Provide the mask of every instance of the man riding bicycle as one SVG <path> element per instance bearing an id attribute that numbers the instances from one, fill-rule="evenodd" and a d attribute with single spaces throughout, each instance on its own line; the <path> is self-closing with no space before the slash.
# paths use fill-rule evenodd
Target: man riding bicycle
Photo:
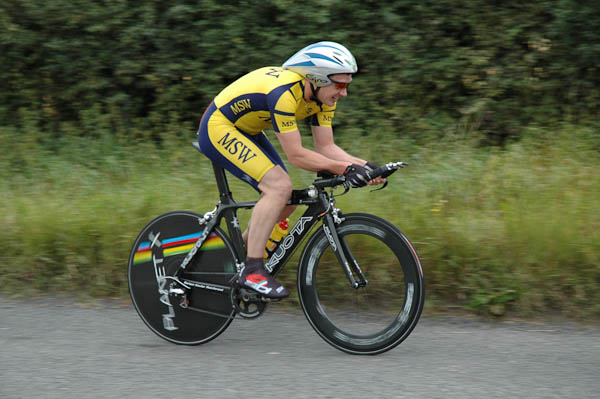
<path id="1" fill-rule="evenodd" d="M 288 217 L 294 210 L 295 206 L 286 206 L 292 191 L 292 183 L 281 158 L 267 138 L 263 130 L 271 125 L 291 165 L 315 172 L 325 170 L 338 175 L 345 174 L 349 183 L 354 187 L 386 182 L 381 177 L 371 180 L 369 173 L 376 165 L 348 154 L 334 143 L 332 121 L 337 101 L 348 94 L 347 88 L 358 69 L 353 55 L 343 46 L 337 43 L 325 41 L 309 45 L 292 56 L 280 67 L 264 67 L 246 74 L 228 86 L 216 96 L 202 117 L 198 133 L 200 147 L 203 153 L 215 163 L 251 185 L 262 194 L 253 210 L 248 228 L 244 233 L 248 258 L 238 280 L 240 285 L 255 290 L 268 298 L 281 299 L 289 296 L 289 291 L 264 269 L 263 254 L 269 235 L 277 221 Z M 303 147 L 296 120 L 310 119 L 315 151 Z"/>

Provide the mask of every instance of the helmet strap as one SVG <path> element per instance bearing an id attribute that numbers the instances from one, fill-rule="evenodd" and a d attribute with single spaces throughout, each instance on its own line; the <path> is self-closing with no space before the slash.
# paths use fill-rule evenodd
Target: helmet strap
<path id="1" fill-rule="evenodd" d="M 321 87 L 315 87 L 312 82 L 309 81 L 309 82 L 311 89 L 311 93 L 312 93 L 309 99 L 316 102 L 318 106 L 322 106 L 322 102 L 317 98 L 317 94 Z"/>

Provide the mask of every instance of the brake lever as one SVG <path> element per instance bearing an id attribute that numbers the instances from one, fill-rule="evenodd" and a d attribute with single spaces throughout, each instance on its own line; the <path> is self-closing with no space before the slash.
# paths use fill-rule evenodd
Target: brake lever
<path id="1" fill-rule="evenodd" d="M 332 187 L 331 194 L 333 198 L 337 197 L 342 196 L 348 193 L 351 187 L 349 183 L 346 181 L 342 184 L 344 188 L 344 192 L 340 194 L 334 195 L 333 194 L 333 189 Z"/>
<path id="2" fill-rule="evenodd" d="M 375 170 L 377 171 L 381 171 L 381 173 L 377 173 L 374 175 L 384 178 L 388 177 L 396 171 L 404 166 L 409 164 L 402 162 L 397 162 L 395 163 L 389 163 Z M 387 187 L 389 181 L 388 180 L 380 187 L 369 191 L 371 192 L 378 191 L 383 189 Z"/>
<path id="3" fill-rule="evenodd" d="M 388 185 L 388 181 L 387 181 L 380 187 L 369 191 L 372 192 L 378 191 L 383 189 Z"/>

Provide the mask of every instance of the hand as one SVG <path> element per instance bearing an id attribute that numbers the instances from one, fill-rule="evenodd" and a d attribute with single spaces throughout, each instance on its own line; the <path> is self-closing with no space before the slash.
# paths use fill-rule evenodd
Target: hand
<path id="1" fill-rule="evenodd" d="M 368 185 L 376 185 L 383 184 L 387 182 L 387 179 L 384 177 L 388 177 L 384 175 L 375 178 L 369 181 Z M 364 167 L 370 172 L 371 172 L 378 168 L 379 166 L 371 162 L 367 161 Z"/>
<path id="2" fill-rule="evenodd" d="M 352 164 L 347 167 L 344 173 L 348 182 L 350 186 L 355 188 L 362 187 L 368 184 L 371 179 L 369 172 L 366 168 L 356 164 Z"/>

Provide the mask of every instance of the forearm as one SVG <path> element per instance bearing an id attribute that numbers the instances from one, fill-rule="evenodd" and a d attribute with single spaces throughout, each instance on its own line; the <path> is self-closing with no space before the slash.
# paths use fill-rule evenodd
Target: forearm
<path id="1" fill-rule="evenodd" d="M 326 170 L 335 174 L 343 174 L 347 166 L 351 163 L 355 163 L 354 158 L 346 154 L 346 157 L 340 156 L 339 158 L 335 158 L 304 148 L 302 148 L 292 154 L 288 154 L 288 159 L 291 164 L 295 166 L 303 169 L 317 172 L 318 171 Z"/>
<path id="2" fill-rule="evenodd" d="M 349 154 L 341 148 L 335 144 L 331 142 L 328 146 L 316 149 L 318 153 L 326 157 L 334 160 L 341 161 L 349 162 L 363 166 L 366 164 L 366 161 L 362 159 Z"/>

